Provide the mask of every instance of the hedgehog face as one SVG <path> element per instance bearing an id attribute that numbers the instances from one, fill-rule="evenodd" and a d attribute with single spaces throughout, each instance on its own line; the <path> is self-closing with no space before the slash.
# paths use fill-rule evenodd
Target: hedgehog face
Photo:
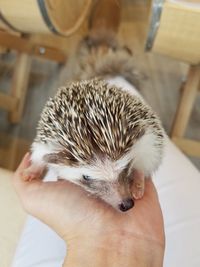
<path id="1" fill-rule="evenodd" d="M 88 192 L 93 195 L 102 199 L 113 207 L 122 211 L 125 211 L 133 207 L 133 198 L 131 189 L 133 181 L 134 173 L 130 168 L 130 164 L 127 164 L 127 166 L 122 166 L 122 164 L 126 164 L 124 160 L 118 161 L 112 161 L 109 159 L 104 158 L 102 159 L 96 158 L 90 165 L 86 165 L 77 167 L 63 166 L 65 165 L 50 164 L 56 171 L 59 177 L 69 180 L 74 183 L 82 187 Z M 49 157 L 47 155 L 46 159 Z"/>
<path id="2" fill-rule="evenodd" d="M 109 158 L 107 154 L 96 155 L 91 159 L 90 163 L 86 164 L 81 161 L 71 161 L 66 156 L 68 152 L 64 150 L 64 148 L 54 142 L 46 144 L 34 143 L 33 148 L 32 161 L 41 165 L 41 161 L 48 169 L 53 169 L 57 176 L 70 181 L 84 188 L 89 193 L 102 199 L 113 207 L 122 211 L 125 211 L 133 207 L 133 199 L 137 198 L 134 194 L 133 188 L 136 183 L 143 182 L 143 177 L 151 175 L 160 162 L 160 151 L 158 146 L 156 146 L 156 137 L 154 133 L 148 130 L 138 139 L 135 142 L 128 152 L 124 152 L 120 158 L 116 160 Z"/>

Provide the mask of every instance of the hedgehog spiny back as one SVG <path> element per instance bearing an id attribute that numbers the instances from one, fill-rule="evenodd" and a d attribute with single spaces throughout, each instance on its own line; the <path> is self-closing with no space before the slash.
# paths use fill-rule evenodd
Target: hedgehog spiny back
<path id="1" fill-rule="evenodd" d="M 162 139 L 162 132 L 159 126 L 159 122 L 151 110 L 139 99 L 113 86 L 108 85 L 106 82 L 97 79 L 78 82 L 73 82 L 66 86 L 59 89 L 55 97 L 48 101 L 41 115 L 37 130 L 37 135 L 35 141 L 44 143 L 51 142 L 58 144 L 62 148 L 63 156 L 73 164 L 87 164 L 91 162 L 97 154 L 101 156 L 106 156 L 113 160 L 117 160 L 129 150 L 137 139 L 144 134 L 147 125 L 152 125 L 160 135 Z"/>

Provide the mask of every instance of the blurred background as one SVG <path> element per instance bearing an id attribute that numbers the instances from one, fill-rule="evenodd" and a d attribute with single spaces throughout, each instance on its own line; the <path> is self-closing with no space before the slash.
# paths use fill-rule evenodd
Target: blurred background
<path id="1" fill-rule="evenodd" d="M 88 21 L 93 10 L 95 1 L 48 1 L 39 1 L 35 6 L 36 1 L 6 1 L 0 0 L 1 13 L 0 34 L 0 167 L 12 170 L 15 169 L 23 155 L 29 148 L 35 136 L 37 124 L 40 114 L 47 99 L 56 92 L 61 83 L 60 75 L 65 75 L 65 66 L 80 40 L 88 34 Z M 200 26 L 196 28 L 197 19 L 199 18 L 198 1 L 159 1 L 137 0 L 122 0 L 121 5 L 121 21 L 118 34 L 119 43 L 126 46 L 132 51 L 135 64 L 142 75 L 140 90 L 146 101 L 150 104 L 160 117 L 167 133 L 172 136 L 174 141 L 188 156 L 200 170 L 200 151 L 199 147 L 200 133 L 200 96 L 194 88 L 198 83 L 199 72 L 195 68 L 199 65 L 200 51 L 199 39 L 191 37 L 199 33 Z M 180 131 L 173 128 L 185 85 L 190 77 L 189 86 L 193 86 L 185 94 L 180 113 L 187 118 Z M 48 19 L 52 20 L 50 26 L 46 26 Z M 177 36 L 181 33 L 178 41 L 172 39 Z M 173 13 L 177 9 L 177 4 L 180 10 L 177 14 Z M 193 40 L 193 44 L 187 42 L 189 37 Z M 32 20 L 29 16 L 35 12 Z M 194 27 L 188 28 L 192 22 Z M 164 39 L 171 35 L 170 40 Z M 191 12 L 192 16 L 185 16 Z M 180 27 L 187 30 L 185 33 Z M 145 52 L 145 47 L 150 50 Z M 178 117 L 178 123 L 182 120 Z M 179 53 L 182 48 L 183 54 Z M 176 5 L 174 10 L 172 5 Z M 173 51 L 174 47 L 178 51 Z"/>

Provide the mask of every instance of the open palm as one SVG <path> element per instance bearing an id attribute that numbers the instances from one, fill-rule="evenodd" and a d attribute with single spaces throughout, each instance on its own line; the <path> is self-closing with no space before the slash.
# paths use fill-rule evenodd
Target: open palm
<path id="1" fill-rule="evenodd" d="M 134 208 L 124 213 L 115 210 L 110 206 L 102 201 L 91 196 L 81 188 L 73 184 L 66 181 L 50 182 L 44 182 L 40 180 L 24 181 L 21 177 L 21 172 L 30 165 L 29 155 L 26 155 L 16 171 L 13 179 L 14 185 L 24 208 L 28 213 L 36 217 L 48 225 L 53 229 L 69 244 L 82 239 L 88 242 L 94 242 L 94 239 L 98 244 L 98 238 L 104 241 L 106 247 L 108 244 L 108 236 L 110 236 L 110 240 L 115 239 L 117 242 L 126 241 L 128 237 L 133 245 L 142 243 L 144 245 L 151 248 L 155 247 L 156 249 L 160 248 L 164 252 L 164 239 L 163 220 L 156 190 L 151 180 L 146 181 L 146 187 L 144 197 L 140 200 L 136 201 Z"/>

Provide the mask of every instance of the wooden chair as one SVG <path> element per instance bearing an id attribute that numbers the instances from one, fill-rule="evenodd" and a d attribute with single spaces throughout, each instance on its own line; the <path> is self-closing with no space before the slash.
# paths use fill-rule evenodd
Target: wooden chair
<path id="1" fill-rule="evenodd" d="M 18 123 L 21 118 L 23 110 L 26 94 L 32 58 L 34 56 L 38 56 L 47 59 L 53 60 L 59 63 L 64 63 L 67 57 L 66 52 L 66 38 L 63 37 L 69 36 L 77 31 L 85 19 L 90 9 L 92 0 L 80 0 L 76 1 L 72 0 L 57 0 L 35 1 L 17 0 L 13 2 L 12 0 L 0 0 L 0 47 L 17 51 L 17 56 L 12 79 L 10 92 L 7 94 L 0 93 L 0 107 L 8 111 L 8 118 L 11 123 Z"/>
<path id="2" fill-rule="evenodd" d="M 185 133 L 191 113 L 200 85 L 200 0 L 156 0 L 152 2 L 150 25 L 150 28 L 147 39 L 146 48 L 148 50 L 166 55 L 184 62 L 190 65 L 186 82 L 184 83 L 173 124 L 171 135 L 172 140 L 174 141 L 179 148 L 189 155 L 200 157 L 200 142 L 193 140 L 184 138 Z"/>
<path id="3" fill-rule="evenodd" d="M 188 75 L 187 80 L 184 84 L 180 99 L 178 105 L 174 121 L 172 130 L 171 135 L 172 140 L 187 154 L 193 156 L 200 157 L 200 141 L 196 141 L 189 139 L 184 138 L 184 136 L 188 123 L 192 110 L 196 98 L 198 93 L 198 90 L 200 90 L 200 66 L 196 65 L 190 67 Z"/>
<path id="4" fill-rule="evenodd" d="M 11 123 L 17 123 L 20 121 L 23 111 L 26 95 L 29 78 L 31 67 L 31 63 L 33 56 L 41 57 L 46 59 L 53 60 L 59 63 L 65 63 L 67 56 L 62 50 L 50 45 L 50 46 L 43 45 L 43 43 L 37 44 L 32 41 L 30 36 L 25 36 L 25 37 L 8 32 L 2 31 L 0 29 L 0 46 L 5 47 L 8 49 L 16 50 L 17 54 L 12 77 L 10 89 L 8 94 L 0 93 L 0 107 L 8 112 L 8 118 Z"/>

